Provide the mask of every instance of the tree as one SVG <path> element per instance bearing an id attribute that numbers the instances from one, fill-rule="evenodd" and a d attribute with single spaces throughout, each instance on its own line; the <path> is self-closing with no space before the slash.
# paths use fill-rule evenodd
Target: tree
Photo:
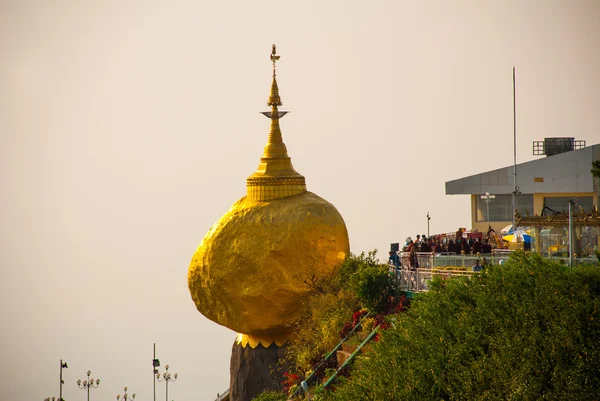
<path id="1" fill-rule="evenodd" d="M 600 178 L 600 160 L 597 160 L 592 162 L 592 168 L 591 172 L 594 177 L 599 178 Z"/>
<path id="2" fill-rule="evenodd" d="M 335 390 L 319 394 L 321 400 L 451 400 L 468 399 L 503 400 L 508 399 L 531 400 L 592 400 L 600 393 L 600 379 L 597 374 L 600 369 L 600 269 L 593 267 L 567 268 L 533 254 L 515 253 L 508 263 L 490 267 L 482 273 L 469 278 L 437 279 L 431 283 L 429 292 L 419 296 L 408 311 L 396 317 L 392 328 L 384 331 L 368 356 L 356 362 L 348 377 L 337 383 Z"/>
<path id="3" fill-rule="evenodd" d="M 356 311 L 362 308 L 377 309 L 384 306 L 390 283 L 388 268 L 379 261 L 376 250 L 358 255 L 350 255 L 336 270 L 333 275 L 324 278 L 308 275 L 297 279 L 312 289 L 313 294 L 304 305 L 305 314 L 294 328 L 295 338 L 288 346 L 287 359 L 295 373 L 304 377 L 323 361 L 323 356 L 329 353 L 340 342 L 340 332 Z M 335 354 L 329 362 L 336 363 Z"/>

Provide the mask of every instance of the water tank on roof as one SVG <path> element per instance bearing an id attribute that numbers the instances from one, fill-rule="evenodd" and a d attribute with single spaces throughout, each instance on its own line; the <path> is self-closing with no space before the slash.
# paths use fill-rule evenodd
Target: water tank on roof
<path id="1" fill-rule="evenodd" d="M 550 156 L 567 152 L 583 148 L 586 146 L 585 140 L 576 140 L 572 137 L 556 137 L 552 138 L 545 138 L 544 141 L 534 141 L 533 146 L 533 155 L 543 155 Z"/>
<path id="2" fill-rule="evenodd" d="M 564 138 L 544 138 L 544 148 L 546 156 L 550 156 L 574 150 L 574 145 L 575 139 L 571 137 L 572 138 L 568 138 L 562 137 Z"/>

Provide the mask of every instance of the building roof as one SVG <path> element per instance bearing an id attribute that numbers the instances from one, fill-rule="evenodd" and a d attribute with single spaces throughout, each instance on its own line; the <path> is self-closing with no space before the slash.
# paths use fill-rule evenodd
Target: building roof
<path id="1" fill-rule="evenodd" d="M 523 163 L 517 164 L 517 184 L 522 194 L 545 193 L 565 193 L 594 192 L 594 180 L 591 173 L 592 161 L 600 159 L 600 143 L 591 146 Z M 446 195 L 463 194 L 483 194 L 487 192 L 495 194 L 512 194 L 514 188 L 513 175 L 513 166 L 502 168 L 446 182 Z"/>

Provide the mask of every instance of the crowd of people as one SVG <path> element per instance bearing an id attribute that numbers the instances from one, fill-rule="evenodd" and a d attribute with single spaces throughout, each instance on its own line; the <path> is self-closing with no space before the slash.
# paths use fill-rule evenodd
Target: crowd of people
<path id="1" fill-rule="evenodd" d="M 425 234 L 421 235 L 416 235 L 416 241 L 410 237 L 406 238 L 405 244 L 402 248 L 401 251 L 409 254 L 410 266 L 414 268 L 418 267 L 418 259 L 415 253 L 428 253 L 433 252 L 439 254 L 474 255 L 487 254 L 491 254 L 493 249 L 498 248 L 498 238 L 494 230 L 490 226 L 485 236 L 481 235 L 480 237 L 471 236 L 465 237 L 465 229 L 459 228 L 453 238 L 446 235 L 439 235 L 428 237 Z M 389 258 L 389 263 L 397 267 L 401 265 L 401 258 L 397 251 L 391 250 Z M 484 257 L 482 260 L 477 259 L 477 265 L 472 267 L 474 271 L 479 271 L 486 262 Z"/>

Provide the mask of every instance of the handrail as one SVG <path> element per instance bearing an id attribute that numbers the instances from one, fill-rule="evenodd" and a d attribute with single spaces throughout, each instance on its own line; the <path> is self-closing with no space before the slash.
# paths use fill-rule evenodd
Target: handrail
<path id="1" fill-rule="evenodd" d="M 489 253 L 466 254 L 462 253 L 458 254 L 433 252 L 416 252 L 412 253 L 404 252 L 399 252 L 400 260 L 400 267 L 404 269 L 427 269 L 445 266 L 464 266 L 469 269 L 475 262 L 478 259 L 486 258 L 487 262 L 492 264 L 496 264 L 503 260 L 507 260 L 513 251 L 496 249 Z"/>
<path id="2" fill-rule="evenodd" d="M 376 326 L 373 330 L 363 341 L 354 351 L 350 356 L 334 373 L 325 383 L 322 388 L 326 388 L 335 378 L 338 374 L 354 357 L 360 350 L 377 332 L 380 326 Z"/>
<path id="3" fill-rule="evenodd" d="M 458 270 L 442 269 L 438 270 L 434 269 L 403 269 L 390 267 L 390 272 L 394 275 L 396 288 L 401 291 L 420 292 L 428 290 L 427 282 L 434 276 L 450 277 L 459 276 L 470 276 L 477 273 L 470 270 Z"/>
<path id="4" fill-rule="evenodd" d="M 216 397 L 215 401 L 222 401 L 226 399 L 226 397 L 228 397 L 230 393 L 230 389 L 228 388 L 225 392 L 219 395 L 218 393 L 217 395 L 217 399 Z"/>
<path id="5" fill-rule="evenodd" d="M 369 310 L 367 313 L 352 329 L 334 348 L 331 352 L 328 353 L 315 369 L 305 378 L 304 382 L 308 383 L 308 382 L 312 377 L 318 370 L 339 348 L 355 331 L 361 324 L 371 313 Z M 301 388 L 299 385 L 296 389 L 288 399 L 292 398 L 298 393 Z"/>

